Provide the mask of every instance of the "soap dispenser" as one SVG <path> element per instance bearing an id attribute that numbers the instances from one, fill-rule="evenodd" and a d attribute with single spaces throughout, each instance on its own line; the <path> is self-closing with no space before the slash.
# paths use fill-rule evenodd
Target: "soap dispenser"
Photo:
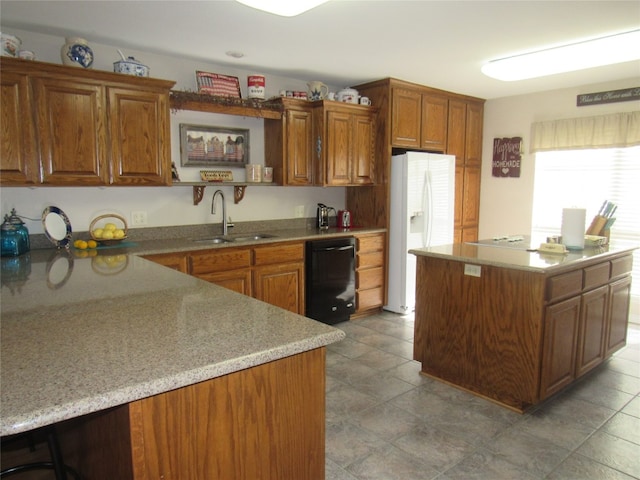
<path id="1" fill-rule="evenodd" d="M 0 228 L 1 232 L 1 256 L 5 257 L 22 255 L 30 250 L 30 243 L 28 230 L 14 208 L 11 212 L 11 215 L 5 215 L 5 219 Z"/>

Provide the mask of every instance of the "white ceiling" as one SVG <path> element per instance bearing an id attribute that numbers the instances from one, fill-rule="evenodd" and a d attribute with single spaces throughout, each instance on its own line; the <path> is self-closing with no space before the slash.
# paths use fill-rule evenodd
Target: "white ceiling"
<path id="1" fill-rule="evenodd" d="M 486 77 L 479 70 L 486 61 L 525 52 L 640 28 L 640 1 L 383 1 L 333 0 L 297 17 L 285 18 L 257 11 L 231 0 L 203 1 L 62 1 L 0 0 L 0 15 L 3 31 L 12 28 L 62 36 L 78 35 L 99 43 L 177 56 L 304 80 L 320 80 L 332 85 L 348 86 L 390 76 L 434 87 L 488 99 L 623 79 L 634 79 L 631 86 L 640 86 L 640 61 L 516 82 L 503 82 Z M 226 55 L 227 50 L 244 52 L 244 58 L 234 59 Z"/>

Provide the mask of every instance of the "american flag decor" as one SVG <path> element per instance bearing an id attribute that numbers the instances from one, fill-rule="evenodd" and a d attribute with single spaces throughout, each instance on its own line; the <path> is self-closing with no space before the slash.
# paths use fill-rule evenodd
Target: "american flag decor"
<path id="1" fill-rule="evenodd" d="M 196 79 L 199 93 L 224 97 L 241 98 L 239 82 L 238 78 L 236 77 L 200 71 L 196 71 Z"/>

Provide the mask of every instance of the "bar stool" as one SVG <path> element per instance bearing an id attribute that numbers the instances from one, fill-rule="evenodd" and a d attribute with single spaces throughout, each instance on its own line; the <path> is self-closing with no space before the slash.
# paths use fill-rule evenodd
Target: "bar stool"
<path id="1" fill-rule="evenodd" d="M 51 461 L 45 462 L 35 462 L 6 468 L 0 471 L 0 478 L 5 478 L 14 475 L 33 470 L 53 470 L 55 475 L 55 480 L 68 480 L 67 472 L 74 480 L 81 480 L 80 476 L 72 467 L 65 465 L 62 454 L 60 449 L 56 431 L 54 426 L 47 426 L 40 430 L 45 434 L 49 451 L 51 457 Z M 31 435 L 30 431 L 25 435 Z"/>

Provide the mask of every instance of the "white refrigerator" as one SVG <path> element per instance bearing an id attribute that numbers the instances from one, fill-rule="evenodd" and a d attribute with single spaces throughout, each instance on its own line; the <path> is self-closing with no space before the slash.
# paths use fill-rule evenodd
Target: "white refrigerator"
<path id="1" fill-rule="evenodd" d="M 408 254 L 408 250 L 412 249 L 453 243 L 455 187 L 455 156 L 417 152 L 408 152 L 402 155 L 393 155 L 391 163 L 391 172 L 389 252 L 388 304 L 383 307 L 387 310 L 404 314 L 413 312 L 415 308 L 416 256 Z"/>

